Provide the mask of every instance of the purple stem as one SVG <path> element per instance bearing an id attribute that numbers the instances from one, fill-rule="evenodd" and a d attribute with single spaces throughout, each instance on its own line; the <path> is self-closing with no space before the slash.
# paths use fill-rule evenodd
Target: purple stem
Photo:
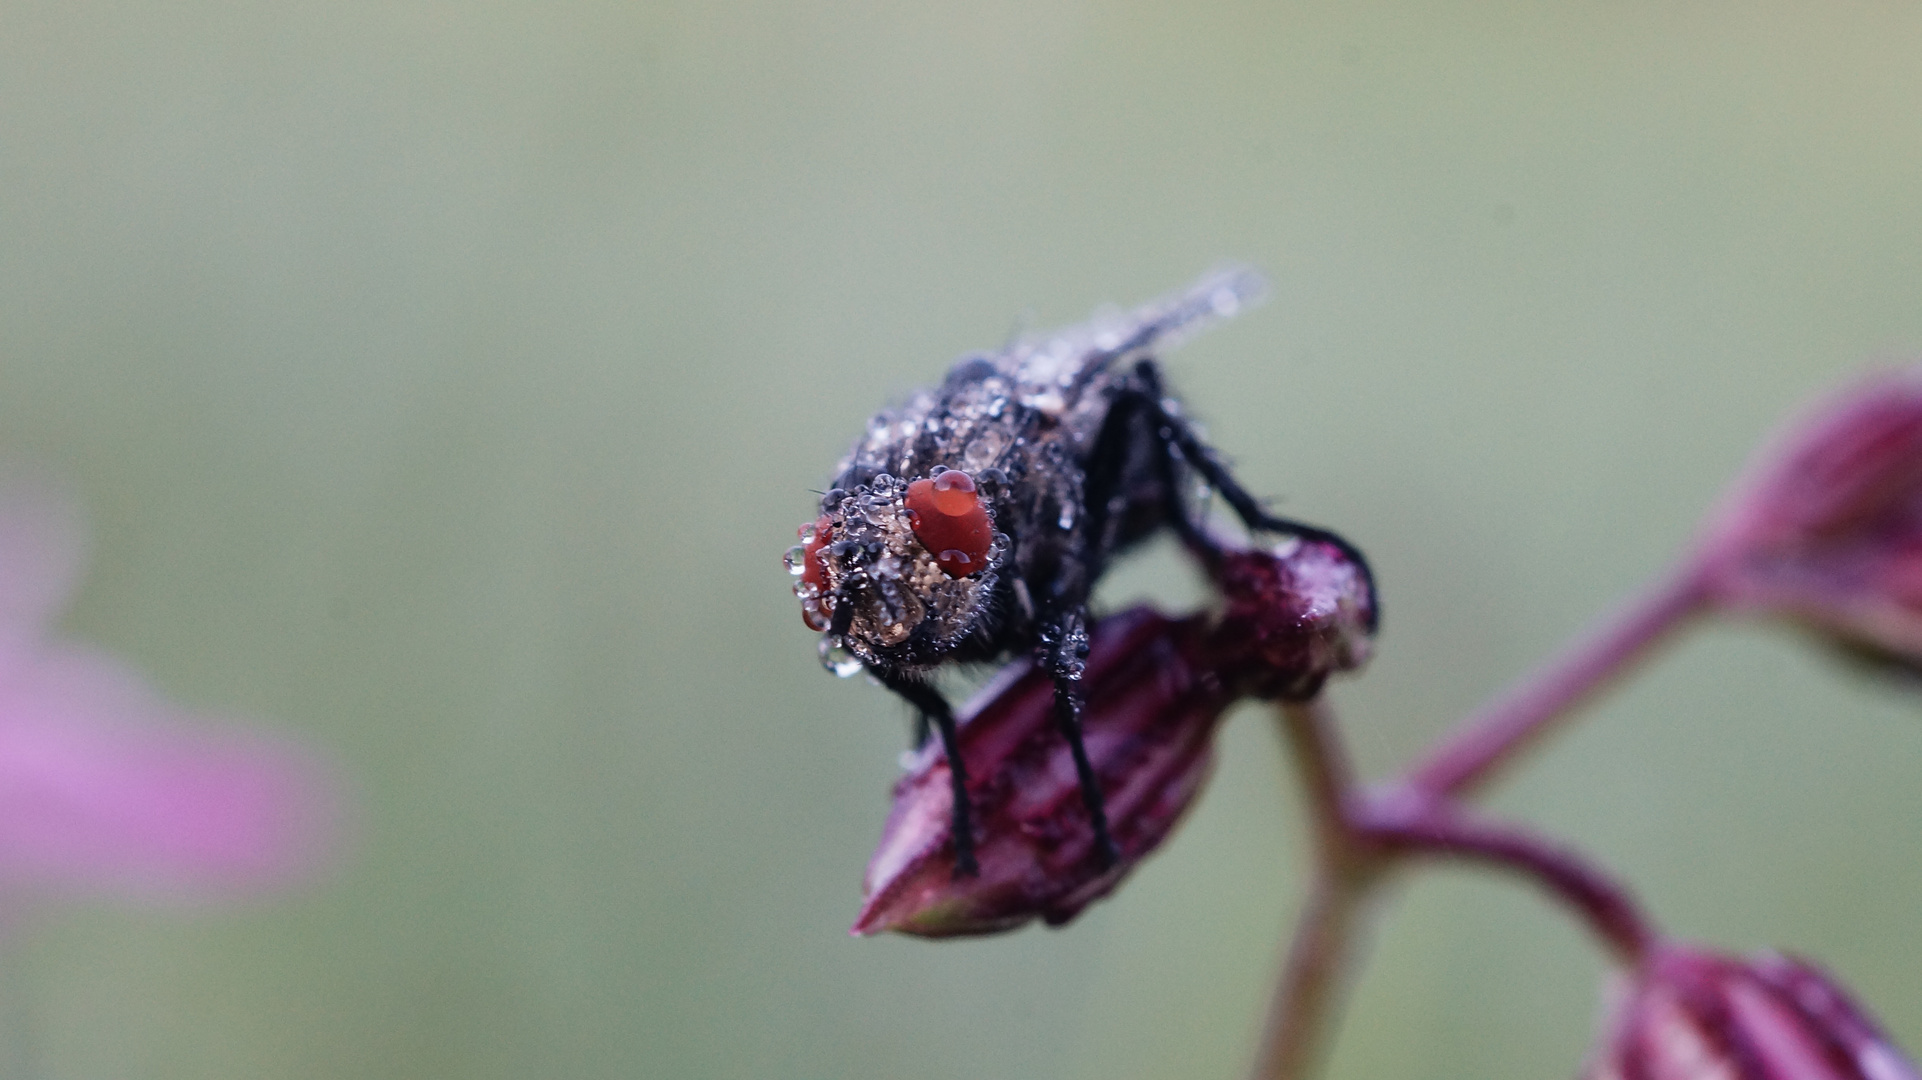
<path id="1" fill-rule="evenodd" d="M 1641 959 L 1659 938 L 1626 890 L 1570 851 L 1513 827 L 1480 822 L 1465 816 L 1444 797 L 1433 796 L 1405 783 L 1372 800 L 1358 794 L 1332 709 L 1320 697 L 1304 703 L 1283 703 L 1279 715 L 1309 810 L 1316 848 L 1316 872 L 1269 1013 L 1252 1080 L 1306 1080 L 1317 1068 L 1336 1012 L 1368 896 L 1392 864 L 1411 857 L 1455 858 L 1494 866 L 1527 877 L 1574 911 L 1627 964 Z M 1600 635 L 1601 648 L 1573 650 L 1578 655 L 1615 657 L 1615 667 L 1636 656 L 1695 603 L 1692 587 L 1688 603 L 1671 602 L 1672 615 L 1618 620 L 1642 628 Z M 1546 711 L 1525 724 L 1513 721 L 1499 729 L 1512 733 L 1505 741 L 1461 739 L 1437 757 L 1445 764 L 1461 745 L 1481 753 L 1480 759 L 1462 758 L 1469 765 L 1464 783 L 1484 776 L 1560 712 Z M 1587 696 L 1611 674 L 1598 661 L 1584 666 L 1564 661 L 1556 670 L 1589 670 L 1587 680 L 1561 680 L 1575 689 L 1560 698 L 1564 706 Z M 1469 729 L 1469 737 L 1497 729 L 1485 723 Z"/>
<path id="2" fill-rule="evenodd" d="M 1279 708 L 1281 727 L 1305 797 L 1321 863 L 1337 871 L 1344 870 L 1356 853 L 1347 823 L 1347 808 L 1356 790 L 1352 771 L 1333 711 L 1323 697 L 1319 696 L 1306 702 L 1283 702 Z"/>
<path id="3" fill-rule="evenodd" d="M 1255 1080 L 1302 1080 L 1313 1075 L 1324 1054 L 1333 1019 L 1340 1006 L 1344 982 L 1352 967 L 1350 961 L 1355 939 L 1364 921 L 1368 881 L 1343 880 L 1324 871 L 1318 874 L 1297 922 L 1282 977 L 1271 1003 L 1260 1052 L 1251 1075 Z"/>
<path id="4" fill-rule="evenodd" d="M 1709 594 L 1698 564 L 1690 562 L 1618 611 L 1556 658 L 1496 697 L 1444 739 L 1403 781 L 1403 786 L 1424 801 L 1430 802 L 1471 793 L 1579 706 L 1588 701 L 1651 651 L 1655 644 L 1702 609 Z"/>
<path id="5" fill-rule="evenodd" d="M 1413 856 L 1454 858 L 1486 864 L 1524 876 L 1570 907 L 1614 952 L 1625 965 L 1636 965 L 1659 939 L 1626 888 L 1566 848 L 1513 826 L 1476 820 L 1451 807 L 1438 804 L 1423 806 L 1378 801 L 1352 809 L 1349 820 L 1357 840 L 1385 858 Z"/>
<path id="6" fill-rule="evenodd" d="M 1314 1074 L 1339 1002 L 1340 985 L 1350 966 L 1349 957 L 1363 902 L 1378 871 L 1374 855 L 1357 840 L 1347 821 L 1347 809 L 1354 799 L 1352 773 L 1331 708 L 1320 696 L 1307 702 L 1284 702 L 1278 716 L 1306 801 L 1315 843 L 1316 879 L 1296 927 L 1294 938 L 1270 1007 L 1263 1041 L 1252 1075 L 1253 1080 L 1302 1080 Z"/>

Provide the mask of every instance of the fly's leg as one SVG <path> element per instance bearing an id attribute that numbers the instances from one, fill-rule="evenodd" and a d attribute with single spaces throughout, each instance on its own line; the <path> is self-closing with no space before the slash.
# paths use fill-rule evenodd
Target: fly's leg
<path id="1" fill-rule="evenodd" d="M 1085 459 L 1088 463 L 1084 479 L 1085 529 L 1083 578 L 1089 582 L 1100 579 L 1108 555 L 1120 545 L 1119 532 L 1127 526 L 1113 519 L 1139 498 L 1141 485 L 1150 484 L 1157 489 L 1164 504 L 1161 514 L 1183 545 L 1209 563 L 1217 549 L 1188 510 L 1180 486 L 1178 462 L 1158 433 L 1161 423 L 1158 383 L 1134 379 L 1115 390 L 1101 428 Z M 1142 448 L 1143 441 L 1152 441 L 1152 448 Z"/>
<path id="2" fill-rule="evenodd" d="M 1150 358 L 1137 363 L 1135 373 L 1143 391 L 1149 398 L 1158 423 L 1157 436 L 1229 504 L 1243 524 L 1252 531 L 1266 531 L 1298 536 L 1306 540 L 1327 543 L 1338 549 L 1359 568 L 1369 594 L 1368 630 L 1375 631 L 1379 618 L 1379 598 L 1372 570 L 1365 556 L 1352 543 L 1333 531 L 1273 515 L 1235 479 L 1216 453 L 1200 439 L 1186 419 L 1171 411 L 1163 399 L 1158 368 Z"/>
<path id="3" fill-rule="evenodd" d="M 1162 520 L 1187 550 L 1211 569 L 1223 554 L 1219 541 L 1208 534 L 1201 516 L 1191 511 L 1185 493 L 1184 459 L 1174 447 L 1166 428 L 1169 411 L 1164 403 L 1157 365 L 1149 358 L 1138 361 L 1132 377 L 1114 392 L 1108 413 L 1087 460 L 1091 463 L 1086 484 L 1090 549 L 1097 552 L 1112 551 L 1114 537 L 1105 532 L 1115 504 L 1125 504 L 1124 482 L 1140 482 L 1141 477 L 1124 477 L 1121 470 L 1130 459 L 1131 441 L 1145 438 L 1155 443 L 1147 464 L 1162 495 Z"/>
<path id="4" fill-rule="evenodd" d="M 916 708 L 919 714 L 918 729 L 925 733 L 930 722 L 939 733 L 950 769 L 952 795 L 951 828 L 955 850 L 955 878 L 975 877 L 980 874 L 975 856 L 971 802 L 968 794 L 965 762 L 959 748 L 956 724 L 951 707 L 938 690 L 924 682 L 908 677 L 881 675 L 883 685 Z"/>
<path id="5" fill-rule="evenodd" d="M 1098 860 L 1104 869 L 1114 866 L 1119 860 L 1118 849 L 1110 834 L 1104 799 L 1082 737 L 1080 679 L 1088 648 L 1085 626 L 1086 614 L 1084 605 L 1063 618 L 1051 621 L 1043 630 L 1040 658 L 1052 672 L 1054 689 L 1054 716 L 1057 727 L 1070 749 L 1084 805 L 1089 814 Z"/>
<path id="6" fill-rule="evenodd" d="M 916 707 L 916 717 L 912 731 L 910 750 L 918 750 L 926 744 L 930 735 L 930 710 L 922 704 L 921 698 L 901 688 L 911 680 L 899 679 L 883 679 L 884 684 Z M 834 606 L 830 626 L 827 632 L 832 638 L 841 639 L 847 634 L 852 620 L 853 605 L 844 601 L 837 601 Z M 939 695 L 923 685 L 915 682 L 915 686 L 921 686 L 939 700 Z M 941 699 L 941 710 L 947 710 L 946 701 Z"/>
<path id="7" fill-rule="evenodd" d="M 1158 384 L 1151 379 L 1120 387 L 1112 396 L 1102 426 L 1084 459 L 1081 496 L 1084 518 L 1076 552 L 1063 560 L 1044 611 L 1036 658 L 1053 677 L 1055 725 L 1070 749 L 1101 865 L 1109 868 L 1119 860 L 1119 850 L 1111 835 L 1103 794 L 1083 741 L 1081 678 L 1087 652 L 1088 602 L 1093 582 L 1100 578 L 1107 558 L 1119 545 L 1128 523 L 1115 519 L 1140 500 L 1144 483 L 1157 490 L 1166 507 L 1163 515 L 1190 549 L 1205 553 L 1213 549 L 1201 529 L 1189 516 L 1179 490 L 1173 458 L 1158 434 L 1163 419 Z"/>

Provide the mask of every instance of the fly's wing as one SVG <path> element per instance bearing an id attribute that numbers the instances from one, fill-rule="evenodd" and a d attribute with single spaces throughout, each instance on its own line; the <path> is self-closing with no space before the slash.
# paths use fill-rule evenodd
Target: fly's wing
<path id="1" fill-rule="evenodd" d="M 1186 289 L 1140 307 L 1108 328 L 1097 318 L 1097 346 L 1116 355 L 1178 347 L 1190 337 L 1266 299 L 1268 282 L 1257 271 L 1246 267 L 1230 267 L 1208 273 Z"/>
<path id="2" fill-rule="evenodd" d="M 1121 359 L 1170 349 L 1203 330 L 1266 298 L 1267 283 L 1259 273 L 1247 267 L 1231 267 L 1206 274 L 1191 286 L 1130 311 L 1100 313 L 1086 323 L 1016 345 L 1000 358 L 1003 372 L 1015 381 L 1017 397 L 1025 404 L 1057 416 L 1076 405 L 1086 387 Z"/>
<path id="3" fill-rule="evenodd" d="M 1092 435 L 1105 413 L 1105 395 L 1090 390 L 1117 362 L 1169 347 L 1263 299 L 1267 290 L 1265 280 L 1252 269 L 1236 267 L 1211 272 L 1188 288 L 1128 312 L 1112 310 L 1081 324 L 1017 342 L 996 353 L 971 355 L 954 364 L 941 385 L 918 392 L 902 404 L 878 413 L 837 470 L 836 485 L 851 488 L 882 472 L 910 478 L 926 474 L 936 465 L 974 471 L 1005 464 L 1005 455 L 1021 441 L 1034 442 L 1037 429 Z"/>

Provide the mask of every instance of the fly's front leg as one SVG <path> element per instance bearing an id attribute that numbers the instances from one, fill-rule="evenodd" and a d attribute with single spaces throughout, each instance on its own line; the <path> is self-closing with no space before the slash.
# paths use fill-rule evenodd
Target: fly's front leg
<path id="1" fill-rule="evenodd" d="M 920 680 L 900 675 L 882 675 L 883 684 L 918 710 L 918 730 L 923 733 L 922 743 L 930 721 L 939 734 L 950 770 L 952 798 L 951 827 L 955 850 L 955 878 L 974 877 L 980 873 L 975 855 L 971 803 L 968 793 L 966 766 L 958 744 L 958 735 L 951 707 L 937 689 Z"/>
<path id="2" fill-rule="evenodd" d="M 1151 397 L 1158 424 L 1158 437 L 1221 495 L 1248 529 L 1288 534 L 1334 546 L 1357 566 L 1367 587 L 1369 599 L 1368 631 L 1377 629 L 1380 605 L 1372 570 L 1365 556 L 1352 543 L 1333 531 L 1269 514 L 1258 499 L 1238 482 L 1215 452 L 1197 435 L 1186 419 L 1170 409 L 1161 392 L 1158 367 L 1150 360 L 1138 362 L 1135 373 L 1145 392 Z"/>
<path id="3" fill-rule="evenodd" d="M 1111 867 L 1119 860 L 1119 852 L 1110 834 L 1103 795 L 1082 738 L 1080 680 L 1088 649 L 1085 605 L 1050 622 L 1043 630 L 1040 659 L 1052 672 L 1054 689 L 1054 716 L 1057 727 L 1070 749 L 1083 801 L 1090 818 L 1097 856 L 1103 868 Z"/>

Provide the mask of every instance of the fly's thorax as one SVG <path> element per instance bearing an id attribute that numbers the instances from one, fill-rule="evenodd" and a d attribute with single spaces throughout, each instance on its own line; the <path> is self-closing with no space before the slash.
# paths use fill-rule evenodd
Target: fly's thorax
<path id="1" fill-rule="evenodd" d="M 1037 417 L 1017 401 L 1015 381 L 996 367 L 997 358 L 976 355 L 957 364 L 939 386 L 917 392 L 899 406 L 877 413 L 836 471 L 843 484 L 850 488 L 880 473 L 909 477 L 931 476 L 934 468 L 944 466 L 977 474 L 1002 464 L 1005 455 Z"/>
<path id="2" fill-rule="evenodd" d="M 905 480 L 883 473 L 851 491 L 837 488 L 824 495 L 822 516 L 801 530 L 802 543 L 789 553 L 789 570 L 800 579 L 794 588 L 809 627 L 841 640 L 829 643 L 867 666 L 909 666 L 934 663 L 977 629 L 987 613 L 998 569 L 1010 545 L 1007 537 L 993 531 L 992 483 L 976 484 L 968 473 L 938 467 L 931 475 Z M 837 661 L 832 668 L 852 674 L 853 666 Z"/>

